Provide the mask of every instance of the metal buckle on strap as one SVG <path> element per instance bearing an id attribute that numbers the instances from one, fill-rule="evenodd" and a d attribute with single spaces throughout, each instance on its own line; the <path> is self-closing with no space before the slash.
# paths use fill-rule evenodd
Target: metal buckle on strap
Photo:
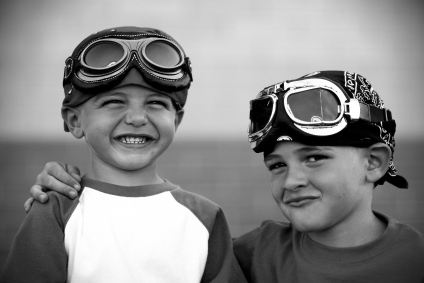
<path id="1" fill-rule="evenodd" d="M 350 121 L 354 122 L 362 118 L 362 108 L 363 104 L 359 103 L 359 101 L 355 99 L 350 99 L 350 101 L 345 103 L 344 105 L 344 109 L 345 115 L 347 115 Z"/>
<path id="2" fill-rule="evenodd" d="M 345 104 L 345 114 L 349 117 L 352 122 L 356 121 L 360 119 L 369 122 L 384 122 L 392 120 L 391 110 L 386 109 L 382 109 L 366 104 L 362 103 L 355 99 L 351 99 L 350 101 Z"/>

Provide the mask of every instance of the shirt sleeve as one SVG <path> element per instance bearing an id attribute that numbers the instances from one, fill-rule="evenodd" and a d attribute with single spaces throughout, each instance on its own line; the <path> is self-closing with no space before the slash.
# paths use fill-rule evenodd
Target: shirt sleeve
<path id="1" fill-rule="evenodd" d="M 49 201 L 44 204 L 34 202 L 33 206 L 23 222 L 14 240 L 5 265 L 0 281 L 1 283 L 6 282 L 66 282 L 67 278 L 67 254 L 64 244 L 64 235 L 66 207 L 70 207 L 72 200 L 49 191 Z M 63 205 L 64 202 L 69 205 Z"/>
<path id="2" fill-rule="evenodd" d="M 221 208 L 219 208 L 209 236 L 208 249 L 208 256 L 203 276 L 201 282 L 211 282 L 216 283 L 235 282 L 239 283 L 247 282 L 235 257 L 233 251 L 233 245 L 227 220 Z"/>

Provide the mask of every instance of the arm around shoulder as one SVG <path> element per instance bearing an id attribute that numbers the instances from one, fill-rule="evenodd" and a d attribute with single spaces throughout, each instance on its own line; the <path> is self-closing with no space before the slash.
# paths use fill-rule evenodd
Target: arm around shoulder
<path id="1" fill-rule="evenodd" d="M 65 282 L 67 278 L 67 261 L 68 257 L 64 244 L 64 231 L 66 223 L 66 218 L 67 208 L 72 206 L 72 201 L 55 193 L 49 192 L 50 201 L 46 204 L 35 203 L 30 211 L 24 220 L 15 237 L 0 280 L 2 282 Z"/>

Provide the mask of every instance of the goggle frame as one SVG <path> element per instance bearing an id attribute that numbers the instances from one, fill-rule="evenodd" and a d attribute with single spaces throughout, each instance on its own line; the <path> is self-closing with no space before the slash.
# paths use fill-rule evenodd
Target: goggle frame
<path id="1" fill-rule="evenodd" d="M 174 42 L 165 38 L 159 37 L 150 37 L 135 40 L 127 39 L 105 38 L 94 41 L 87 45 L 78 56 L 78 60 L 80 63 L 80 67 L 75 72 L 75 76 L 82 81 L 92 83 L 96 83 L 112 79 L 116 77 L 128 68 L 132 60 L 136 60 L 139 66 L 148 73 L 158 78 L 172 81 L 177 80 L 185 75 L 184 64 L 189 64 L 189 60 L 185 55 L 181 48 Z M 105 42 L 116 44 L 123 48 L 124 55 L 113 65 L 100 68 L 89 66 L 84 59 L 87 52 L 96 45 L 100 44 Z M 169 67 L 160 65 L 152 61 L 146 54 L 146 48 L 149 44 L 158 41 L 160 41 L 171 46 L 176 52 L 180 58 L 179 62 L 174 66 Z"/>
<path id="2" fill-rule="evenodd" d="M 317 78 L 310 78 L 297 81 L 285 82 L 278 83 L 265 88 L 259 92 L 255 99 L 250 101 L 250 109 L 252 110 L 253 102 L 263 99 L 271 99 L 273 106 L 269 120 L 263 128 L 254 132 L 253 129 L 254 124 L 251 119 L 248 129 L 248 139 L 253 149 L 265 138 L 273 126 L 273 122 L 277 113 L 277 104 L 279 99 L 278 94 L 283 92 L 284 105 L 286 113 L 298 129 L 306 133 L 316 136 L 329 136 L 337 133 L 344 129 L 349 122 L 355 122 L 360 119 L 372 122 L 371 111 L 383 111 L 383 120 L 387 121 L 392 119 L 390 110 L 386 109 L 380 109 L 360 102 L 356 99 L 350 97 L 335 84 L 328 80 Z M 291 110 L 287 100 L 290 95 L 317 88 L 321 88 L 331 91 L 337 98 L 340 106 L 338 116 L 332 121 L 307 122 L 296 118 Z"/>
<path id="3" fill-rule="evenodd" d="M 250 143 L 260 140 L 266 136 L 271 128 L 272 128 L 272 124 L 275 114 L 277 106 L 278 97 L 274 94 L 273 93 L 271 94 L 262 96 L 254 100 L 250 101 L 251 108 L 252 110 L 252 102 L 255 101 L 262 100 L 270 98 L 273 102 L 272 109 L 269 121 L 266 124 L 263 129 L 260 130 L 255 132 L 256 133 L 251 133 L 253 129 L 253 123 L 251 120 L 248 130 L 249 136 L 248 134 L 248 139 Z"/>

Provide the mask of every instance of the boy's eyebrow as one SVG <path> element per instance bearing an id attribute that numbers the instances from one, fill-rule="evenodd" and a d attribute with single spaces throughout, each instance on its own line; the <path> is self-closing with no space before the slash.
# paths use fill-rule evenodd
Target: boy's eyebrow
<path id="1" fill-rule="evenodd" d="M 330 147 L 322 146 L 305 146 L 295 150 L 295 152 L 301 154 L 305 154 L 318 151 L 323 151 L 327 150 L 330 151 L 334 151 L 334 149 Z M 264 159 L 264 163 L 273 161 L 274 160 L 279 158 L 279 155 L 275 154 L 268 154 Z"/>
<path id="2" fill-rule="evenodd" d="M 302 147 L 296 150 L 296 152 L 301 153 L 308 153 L 318 151 L 322 151 L 326 150 L 333 151 L 334 149 L 330 147 L 322 146 L 304 146 L 306 147 Z"/>
<path id="3" fill-rule="evenodd" d="M 120 92 L 109 92 L 111 93 L 106 93 L 99 95 L 95 96 L 95 99 L 96 101 L 100 99 L 109 97 L 114 96 L 122 96 L 126 95 Z"/>
<path id="4" fill-rule="evenodd" d="M 115 92 L 111 91 L 113 92 L 104 93 L 96 96 L 96 100 L 99 99 L 106 97 L 106 98 L 112 96 L 125 96 L 126 94 L 122 92 L 119 91 Z M 159 97 L 172 100 L 171 98 L 166 95 L 159 93 L 153 92 L 148 94 L 149 97 Z"/>
<path id="5" fill-rule="evenodd" d="M 154 92 L 150 94 L 149 93 L 149 97 L 158 97 L 168 99 L 171 101 L 173 100 L 168 96 L 160 93 L 156 93 Z"/>
<path id="6" fill-rule="evenodd" d="M 272 154 L 267 155 L 264 159 L 264 163 L 270 162 L 271 161 L 275 159 L 278 159 L 278 155 Z"/>

